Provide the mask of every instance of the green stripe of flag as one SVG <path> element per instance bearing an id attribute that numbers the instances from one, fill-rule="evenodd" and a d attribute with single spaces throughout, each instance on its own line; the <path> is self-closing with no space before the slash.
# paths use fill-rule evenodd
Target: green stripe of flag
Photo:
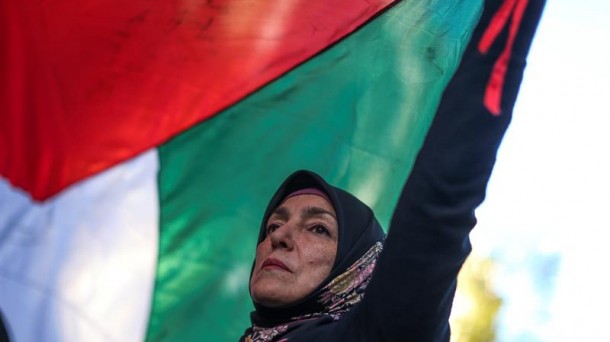
<path id="1" fill-rule="evenodd" d="M 424 138 L 444 89 L 455 70 L 481 10 L 481 1 L 408 1 L 399 3 L 348 37 L 212 119 L 202 123 L 159 148 L 160 162 L 159 184 L 161 211 L 160 246 L 156 285 L 147 339 L 153 341 L 235 341 L 249 324 L 248 314 L 252 307 L 248 293 L 248 280 L 260 218 L 268 200 L 279 183 L 293 170 L 304 168 L 319 172 L 331 182 L 356 194 L 373 207 L 381 223 L 386 227 L 402 187 Z"/>

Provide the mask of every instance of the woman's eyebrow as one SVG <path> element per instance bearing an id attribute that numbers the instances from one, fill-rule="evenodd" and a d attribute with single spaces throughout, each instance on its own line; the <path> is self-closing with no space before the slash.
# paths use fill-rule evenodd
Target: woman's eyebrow
<path id="1" fill-rule="evenodd" d="M 275 209 L 270 217 L 273 216 L 277 216 L 278 219 L 283 220 L 288 220 L 290 215 L 288 210 L 286 207 L 280 206 Z"/>
<path id="2" fill-rule="evenodd" d="M 329 215 L 335 219 L 336 221 L 336 215 L 333 213 L 327 210 L 320 207 L 312 206 L 308 207 L 305 207 L 301 212 L 301 217 L 302 219 L 306 219 L 311 217 L 323 215 Z"/>

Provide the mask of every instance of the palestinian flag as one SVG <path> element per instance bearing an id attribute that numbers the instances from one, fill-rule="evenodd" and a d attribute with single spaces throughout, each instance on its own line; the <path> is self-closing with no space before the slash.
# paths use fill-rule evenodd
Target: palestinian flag
<path id="1" fill-rule="evenodd" d="M 444 94 L 469 44 L 479 44 L 476 54 L 482 65 L 493 64 L 493 71 L 472 83 L 456 83 L 460 91 L 447 92 L 443 102 L 463 98 L 492 117 L 510 115 L 523 68 L 511 62 L 515 39 L 526 26 L 525 53 L 542 6 L 539 1 L 518 0 L 490 1 L 484 12 L 480 0 L 444 1 L 338 0 L 310 1 L 199 0 L 163 2 L 104 0 L 10 0 L 0 3 L 0 267 L 0 315 L 13 341 L 235 341 L 249 324 L 250 301 L 248 283 L 260 217 L 269 198 L 288 173 L 305 167 L 321 174 L 330 182 L 351 192 L 372 206 L 385 228 Z"/>

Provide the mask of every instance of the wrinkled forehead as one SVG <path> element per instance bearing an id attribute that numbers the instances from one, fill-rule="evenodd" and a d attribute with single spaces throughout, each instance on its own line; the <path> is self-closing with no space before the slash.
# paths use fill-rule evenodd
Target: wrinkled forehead
<path id="1" fill-rule="evenodd" d="M 325 215 L 328 215 L 333 218 L 336 223 L 337 219 L 337 215 L 333 206 L 326 197 L 315 194 L 306 193 L 288 197 L 270 213 L 268 221 L 270 221 L 275 218 L 279 218 L 285 220 L 290 220 L 291 217 L 300 217 L 302 220 Z"/>
<path id="2" fill-rule="evenodd" d="M 334 206 L 326 193 L 321 190 L 317 188 L 311 187 L 307 188 L 306 188 L 294 191 L 288 194 L 282 201 L 278 206 L 279 206 L 287 200 L 292 197 L 303 195 L 311 195 L 318 196 L 322 198 L 328 202 L 334 209 Z"/>

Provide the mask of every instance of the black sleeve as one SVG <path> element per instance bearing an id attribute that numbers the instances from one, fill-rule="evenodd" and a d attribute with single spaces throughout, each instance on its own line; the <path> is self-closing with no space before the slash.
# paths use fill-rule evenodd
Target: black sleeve
<path id="1" fill-rule="evenodd" d="M 3 315 L 2 311 L 0 309 L 0 342 L 10 342 L 8 332 L 6 327 L 5 327 Z"/>
<path id="2" fill-rule="evenodd" d="M 445 341 L 449 339 L 448 319 L 455 291 L 457 275 L 471 248 L 468 235 L 476 222 L 474 210 L 484 199 L 486 186 L 495 161 L 497 148 L 511 119 L 512 111 L 522 76 L 527 53 L 545 1 L 503 1 L 486 1 L 485 9 L 457 71 L 444 93 L 436 116 L 401 195 L 394 214 L 385 246 L 363 300 L 349 318 L 359 337 L 355 340 L 380 341 Z M 502 60 L 508 53 L 506 74 L 502 74 Z M 500 95 L 499 110 L 493 108 L 493 98 Z M 488 50 L 478 44 L 483 40 L 491 43 Z M 508 20 L 502 22 L 502 14 L 509 14 Z M 498 35 L 493 34 L 494 28 L 499 28 Z M 508 3 L 513 3 L 514 7 L 508 8 Z M 523 16 L 518 15 L 523 8 Z"/>

